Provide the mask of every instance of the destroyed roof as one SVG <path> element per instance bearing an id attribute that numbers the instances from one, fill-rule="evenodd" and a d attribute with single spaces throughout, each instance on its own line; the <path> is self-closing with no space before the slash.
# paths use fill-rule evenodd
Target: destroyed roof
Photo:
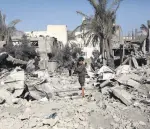
<path id="1" fill-rule="evenodd" d="M 117 44 L 113 44 L 113 49 L 120 49 L 120 47 L 121 43 L 115 43 Z M 121 45 L 124 45 L 124 48 L 128 48 L 129 50 L 129 46 L 132 44 L 127 43 L 125 43 Z"/>
<path id="2" fill-rule="evenodd" d="M 132 40 L 131 39 L 131 43 L 135 43 L 142 44 L 144 41 L 145 39 L 146 41 L 147 35 L 139 35 L 141 36 L 137 36 L 136 39 Z"/>

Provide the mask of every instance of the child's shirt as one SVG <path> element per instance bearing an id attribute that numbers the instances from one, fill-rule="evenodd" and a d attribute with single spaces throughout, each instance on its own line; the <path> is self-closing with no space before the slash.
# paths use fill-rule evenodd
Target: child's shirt
<path id="1" fill-rule="evenodd" d="M 83 65 L 78 65 L 75 69 L 75 73 L 77 73 L 79 77 L 84 76 L 87 74 L 86 68 L 85 64 L 81 64 Z"/>

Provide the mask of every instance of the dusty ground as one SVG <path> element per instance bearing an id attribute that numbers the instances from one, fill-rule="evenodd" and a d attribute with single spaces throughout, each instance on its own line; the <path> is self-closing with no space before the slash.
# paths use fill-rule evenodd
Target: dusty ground
<path id="1" fill-rule="evenodd" d="M 101 93 L 97 90 L 86 90 L 85 92 L 87 96 L 84 98 L 81 97 L 81 91 L 76 91 L 56 94 L 51 94 L 53 95 L 50 101 L 40 102 L 42 101 L 36 101 L 28 102 L 25 100 L 20 99 L 17 103 L 13 105 L 9 105 L 6 103 L 0 106 L 0 129 L 150 129 L 150 111 L 147 107 L 141 106 L 128 106 L 128 107 L 123 104 L 118 100 L 110 97 L 110 96 L 107 92 L 106 88 L 104 88 Z M 48 85 L 55 88 L 57 90 L 62 90 L 66 89 L 79 88 L 79 85 L 76 77 L 69 77 L 66 75 L 58 77 L 52 77 L 47 84 Z M 87 84 L 86 83 L 86 88 L 93 88 L 92 83 L 93 85 L 93 80 Z M 52 118 L 45 118 L 54 113 L 56 113 L 56 117 Z"/>

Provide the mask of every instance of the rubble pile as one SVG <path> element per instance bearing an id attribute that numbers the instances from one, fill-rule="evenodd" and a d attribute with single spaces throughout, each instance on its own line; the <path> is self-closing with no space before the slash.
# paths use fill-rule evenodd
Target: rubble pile
<path id="1" fill-rule="evenodd" d="M 18 67 L 9 71 L 4 69 L 1 73 L 0 78 L 1 87 L 0 85 L 0 129 L 60 129 L 150 129 L 150 112 L 149 108 L 150 104 L 149 94 L 150 88 L 149 89 L 150 77 L 150 69 L 147 67 L 140 67 L 138 70 L 130 67 L 129 65 L 123 65 L 114 70 L 106 66 L 102 66 L 97 72 L 95 76 L 89 69 L 88 71 L 90 78 L 86 78 L 85 94 L 85 98 L 82 98 L 79 84 L 76 76 L 69 77 L 66 72 L 62 73 L 61 75 L 57 73 L 50 73 L 47 71 L 38 70 L 34 72 L 30 73 L 25 72 L 24 70 Z"/>
<path id="2" fill-rule="evenodd" d="M 108 66 L 103 66 L 98 72 L 98 76 L 97 83 L 94 85 L 100 87 L 103 91 L 103 88 L 107 87 L 107 90 L 122 102 L 126 105 L 128 106 L 134 104 L 134 102 L 141 101 L 143 99 L 149 103 L 149 91 L 150 89 L 148 85 L 149 83 L 149 68 L 144 67 L 138 69 L 132 68 L 128 65 L 122 65 L 124 66 L 120 66 L 115 70 L 114 71 L 107 67 Z M 102 85 L 103 84 L 105 85 Z"/>

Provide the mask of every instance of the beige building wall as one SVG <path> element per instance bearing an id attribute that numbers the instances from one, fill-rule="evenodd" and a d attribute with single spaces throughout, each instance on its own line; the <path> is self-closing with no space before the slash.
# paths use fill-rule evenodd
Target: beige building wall
<path id="1" fill-rule="evenodd" d="M 67 26 L 65 25 L 48 25 L 47 27 L 47 31 L 48 35 L 51 35 L 49 36 L 54 37 L 58 39 L 58 41 L 59 41 L 63 42 L 64 46 L 66 44 L 68 40 L 66 39 L 68 39 L 67 34 Z"/>

